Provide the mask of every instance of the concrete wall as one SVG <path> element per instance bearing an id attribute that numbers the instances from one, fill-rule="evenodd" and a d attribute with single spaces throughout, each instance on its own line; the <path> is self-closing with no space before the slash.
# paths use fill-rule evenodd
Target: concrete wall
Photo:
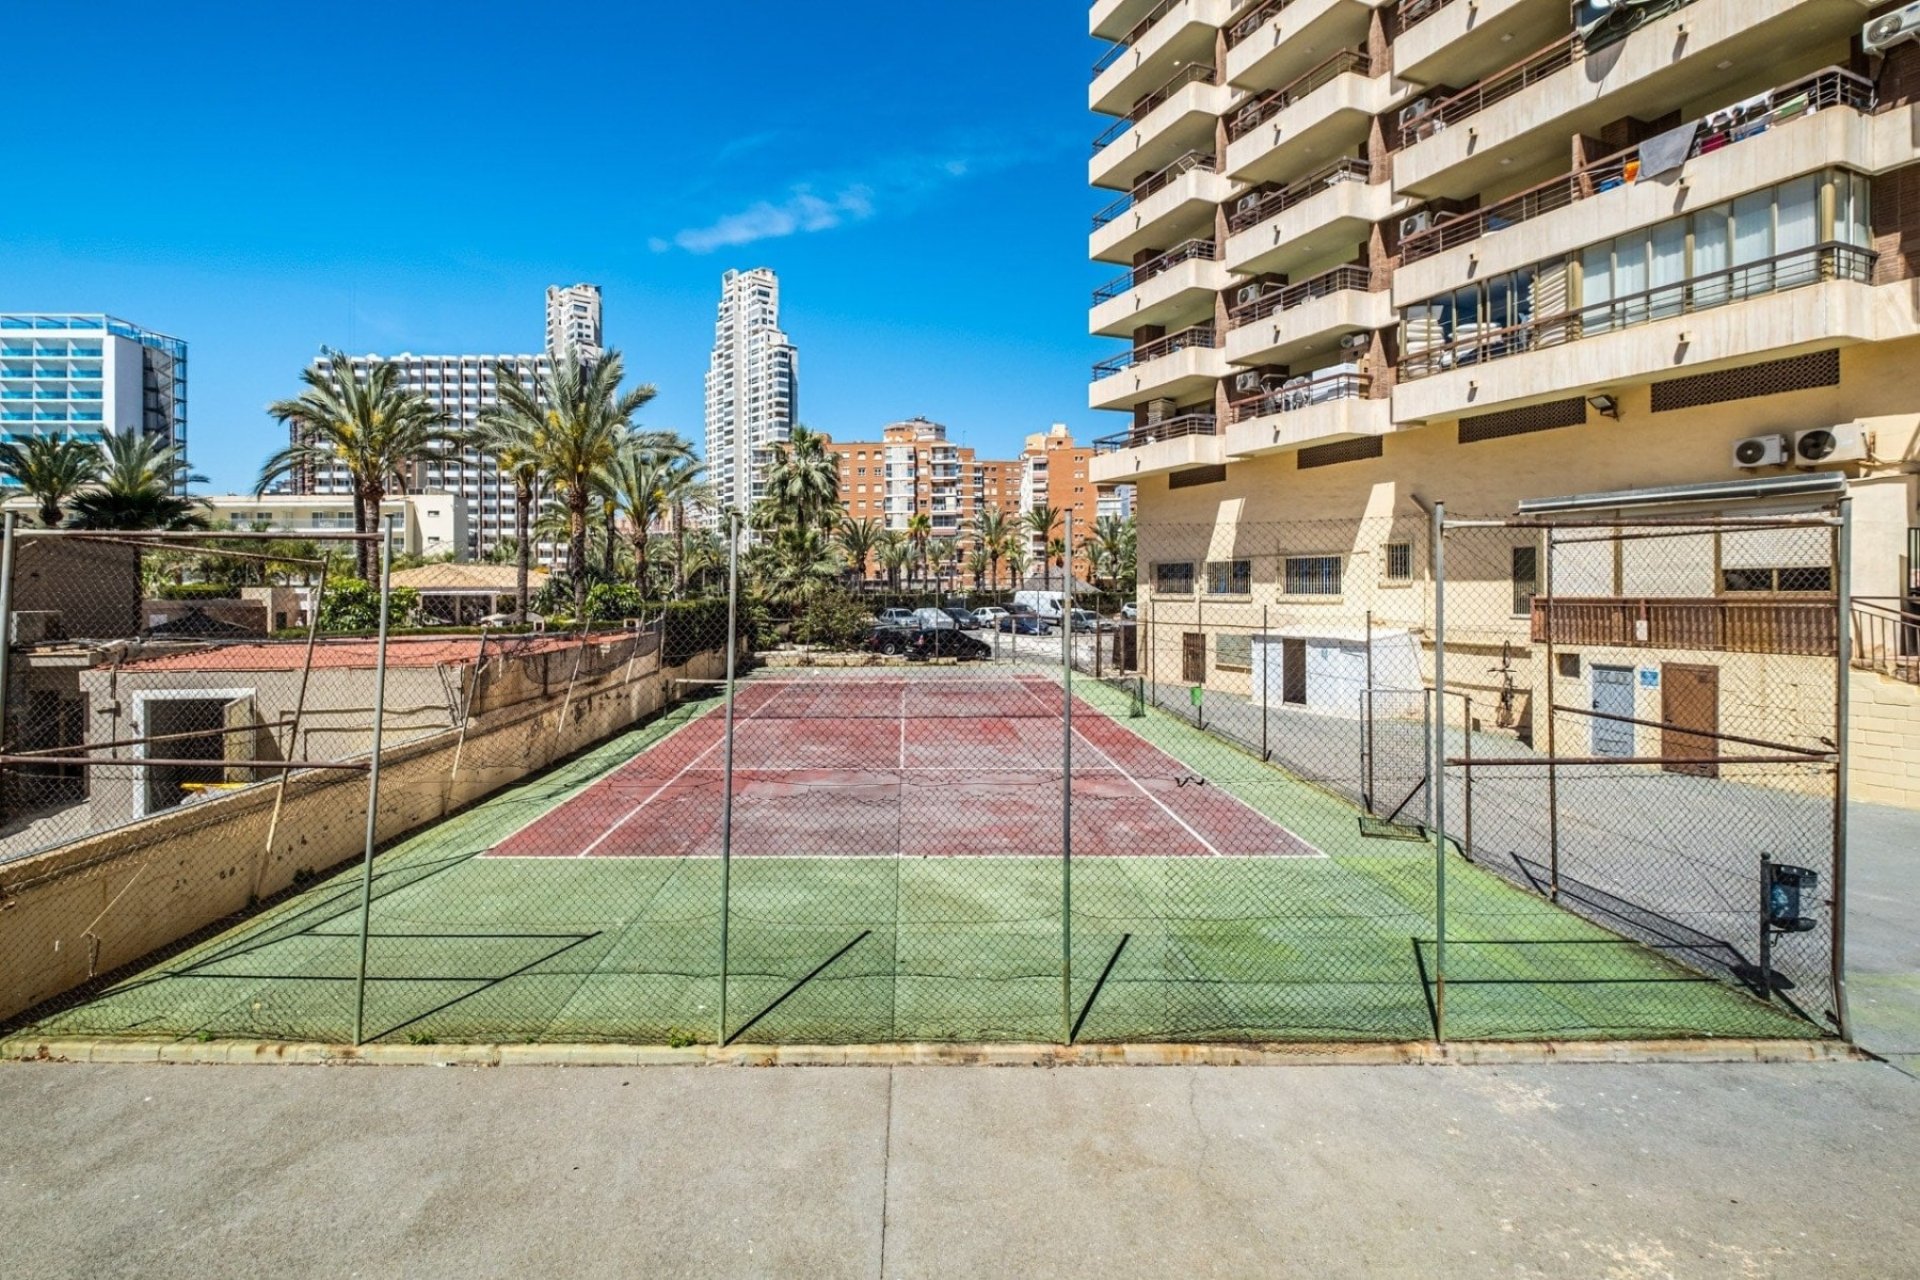
<path id="1" fill-rule="evenodd" d="M 1920 809 L 1920 688 L 1869 672 L 1855 671 L 1850 694 L 1851 746 L 1849 777 L 1853 800 Z"/>
<path id="2" fill-rule="evenodd" d="M 0 1019 L 17 1014 L 245 909 L 306 877 L 360 856 L 365 825 L 367 781 L 361 773 L 312 772 L 288 779 L 284 807 L 274 823 L 278 783 L 266 782 L 0 867 Z M 602 669 L 532 697 L 526 683 L 505 679 L 493 709 L 479 709 L 464 738 L 453 728 L 391 748 L 383 755 L 378 837 L 390 842 L 661 711 L 679 679 L 717 679 L 724 673 L 724 653 L 710 650 L 679 668 L 654 669 L 652 656 L 630 665 L 604 657 Z M 476 707 L 488 698 L 483 678 Z"/>

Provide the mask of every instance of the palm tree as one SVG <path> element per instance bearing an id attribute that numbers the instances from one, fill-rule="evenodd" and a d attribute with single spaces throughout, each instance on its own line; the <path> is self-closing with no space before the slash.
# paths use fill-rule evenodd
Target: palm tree
<path id="1" fill-rule="evenodd" d="M 997 587 L 1000 561 L 1004 555 L 1011 530 L 1005 513 L 997 509 L 981 511 L 976 517 L 975 528 L 980 547 L 988 557 L 991 581 Z"/>
<path id="2" fill-rule="evenodd" d="M 771 598 L 789 601 L 803 599 L 840 576 L 843 567 L 832 542 L 824 529 L 810 523 L 794 523 L 781 526 L 771 540 L 756 548 L 754 554 L 760 580 Z"/>
<path id="3" fill-rule="evenodd" d="M 1064 513 L 1060 508 L 1044 502 L 1027 511 L 1022 521 L 1027 531 L 1039 541 L 1043 548 L 1048 548 Z M 1045 588 L 1051 591 L 1051 567 L 1052 559 L 1050 552 L 1043 557 L 1043 572 L 1045 576 Z"/>
<path id="4" fill-rule="evenodd" d="M 802 425 L 794 425 L 787 441 L 771 446 L 771 461 L 766 477 L 767 499 L 781 515 L 783 521 L 825 528 L 828 517 L 839 507 L 838 467 L 833 457 L 826 452 L 824 437 Z"/>
<path id="5" fill-rule="evenodd" d="M 855 586 L 864 584 L 868 564 L 882 532 L 882 527 L 877 520 L 870 518 L 856 520 L 850 516 L 843 516 L 836 534 L 838 545 L 848 563 Z"/>
<path id="6" fill-rule="evenodd" d="M 914 549 L 915 556 L 920 565 L 920 574 L 923 586 L 928 576 L 927 554 L 931 535 L 931 518 L 926 512 L 916 512 L 908 517 L 906 528 L 906 536 Z"/>
<path id="7" fill-rule="evenodd" d="M 98 452 L 103 463 L 98 484 L 81 492 L 72 500 L 69 524 L 74 528 L 104 530 L 177 530 L 206 527 L 206 520 L 198 514 L 206 504 L 181 495 L 189 484 L 206 483 L 205 477 L 192 473 L 176 447 L 157 436 L 115 432 L 103 436 Z"/>
<path id="8" fill-rule="evenodd" d="M 666 487 L 671 466 L 646 440 L 637 438 L 617 460 L 606 477 L 613 503 L 627 518 L 634 561 L 634 585 L 645 599 L 650 589 L 649 542 L 654 521 L 668 509 Z"/>
<path id="9" fill-rule="evenodd" d="M 255 493 L 261 493 L 274 482 L 314 466 L 339 465 L 347 471 L 353 487 L 355 533 L 364 534 L 377 522 L 390 484 L 404 489 L 407 475 L 416 463 L 458 440 L 426 395 L 400 386 L 398 366 L 383 360 L 360 372 L 343 352 L 331 351 L 325 363 L 303 369 L 301 377 L 307 388 L 296 398 L 274 402 L 267 409 L 274 418 L 297 429 L 298 441 L 275 453 L 264 465 Z M 363 579 L 372 579 L 375 551 L 370 539 L 357 543 L 358 570 Z"/>
<path id="10" fill-rule="evenodd" d="M 621 392 L 625 363 L 617 350 L 608 349 L 600 359 L 584 365 L 572 350 L 540 375 L 537 387 L 530 387 L 515 377 L 496 376 L 499 414 L 516 420 L 534 449 L 540 474 L 565 507 L 575 617 L 584 617 L 589 560 L 588 518 L 601 479 L 634 439 L 633 415 L 654 398 L 657 390 L 649 383 Z"/>
<path id="11" fill-rule="evenodd" d="M 711 507 L 714 497 L 712 486 L 703 479 L 705 467 L 693 453 L 691 443 L 681 440 L 682 449 L 668 456 L 660 481 L 662 501 L 669 514 L 674 545 L 674 584 L 676 596 L 685 595 L 686 583 L 688 512 L 692 506 Z"/>
<path id="12" fill-rule="evenodd" d="M 900 581 L 900 571 L 909 564 L 912 554 L 912 545 L 903 534 L 896 530 L 889 529 L 882 532 L 876 541 L 875 552 L 888 577 L 889 590 L 898 592 Z"/>
<path id="13" fill-rule="evenodd" d="M 506 411 L 499 400 L 482 410 L 466 442 L 478 452 L 492 456 L 495 464 L 514 485 L 515 521 L 513 538 L 513 561 L 516 567 L 516 621 L 524 620 L 529 606 L 529 582 L 532 554 L 532 510 L 538 494 L 540 471 L 537 425 L 516 412 Z M 519 386 L 514 368 L 503 362 L 496 366 L 496 387 Z"/>
<path id="14" fill-rule="evenodd" d="M 975 590 L 981 590 L 987 578 L 991 563 L 988 551 L 985 545 L 976 543 L 967 555 L 966 564 L 973 577 Z"/>
<path id="15" fill-rule="evenodd" d="M 949 576 L 958 558 L 957 541 L 949 537 L 933 538 L 929 544 L 932 561 L 938 568 L 938 580 L 942 591 L 947 589 Z"/>
<path id="16" fill-rule="evenodd" d="M 44 527 L 56 527 L 64 518 L 63 504 L 97 478 L 101 464 L 100 452 L 92 443 L 68 437 L 60 438 L 35 434 L 23 440 L 0 441 L 0 473 L 20 487 L 37 505 L 38 518 Z"/>
<path id="17" fill-rule="evenodd" d="M 1051 591 L 1051 572 L 1054 567 L 1060 567 L 1066 564 L 1066 544 L 1064 539 L 1056 537 L 1049 540 L 1045 548 L 1044 572 L 1045 576 L 1044 588 Z M 1070 566 L 1066 571 L 1068 577 L 1072 577 Z"/>
<path id="18" fill-rule="evenodd" d="M 1133 520 L 1110 516 L 1098 517 L 1084 548 L 1092 570 L 1098 580 L 1109 590 L 1121 590 L 1123 582 L 1135 574 L 1137 531 Z"/>
<path id="19" fill-rule="evenodd" d="M 1028 566 L 1029 554 L 1025 545 L 1016 538 L 1007 548 L 1005 558 L 1012 580 L 1016 587 L 1024 582 L 1024 575 Z"/>

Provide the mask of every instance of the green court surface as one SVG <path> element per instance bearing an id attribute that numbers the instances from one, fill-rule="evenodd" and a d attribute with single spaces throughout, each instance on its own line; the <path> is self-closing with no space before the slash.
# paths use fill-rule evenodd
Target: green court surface
<path id="1" fill-rule="evenodd" d="M 1071 862 L 1071 981 L 1063 988 L 1063 861 L 1058 857 L 752 857 L 731 862 L 725 1033 L 720 1032 L 721 864 L 710 857 L 489 858 L 484 851 L 715 706 L 692 703 L 396 845 L 376 859 L 365 1006 L 366 1039 L 449 1043 L 543 1041 L 832 1043 L 926 1041 L 1392 1041 L 1433 1039 L 1438 991 L 1434 851 L 1426 844 L 1362 837 L 1355 808 L 1161 712 L 1129 720 L 1123 695 L 1090 680 L 1075 686 L 1084 701 L 1324 853 L 1326 857 L 1080 857 Z M 1445 1029 L 1449 1040 L 1817 1036 L 1818 1027 L 1599 928 L 1455 856 L 1446 865 Z M 360 952 L 360 869 L 342 868 L 236 926 L 33 1023 L 28 1036 L 114 1035 L 350 1041 Z"/>

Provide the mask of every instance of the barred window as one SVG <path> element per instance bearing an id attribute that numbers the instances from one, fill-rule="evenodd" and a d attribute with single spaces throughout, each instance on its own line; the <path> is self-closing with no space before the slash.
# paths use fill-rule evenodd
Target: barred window
<path id="1" fill-rule="evenodd" d="M 1218 668 L 1251 670 L 1251 635 L 1222 632 L 1215 635 L 1215 663 Z"/>
<path id="2" fill-rule="evenodd" d="M 1251 561 L 1243 559 L 1209 562 L 1207 566 L 1208 594 L 1225 595 L 1245 595 L 1251 593 Z"/>
<path id="3" fill-rule="evenodd" d="M 1194 567 L 1192 562 L 1167 562 L 1154 564 L 1154 584 L 1156 593 L 1168 595 L 1191 594 L 1194 588 Z"/>
<path id="4" fill-rule="evenodd" d="M 1387 544 L 1384 553 L 1384 580 L 1393 583 L 1401 583 L 1410 582 L 1413 577 L 1413 549 L 1411 543 L 1401 542 Z"/>
<path id="5" fill-rule="evenodd" d="M 1534 545 L 1512 548 L 1511 573 L 1513 600 L 1512 611 L 1515 616 L 1524 616 L 1531 613 L 1532 602 L 1539 589 L 1538 550 Z"/>
<path id="6" fill-rule="evenodd" d="M 1285 591 L 1287 595 L 1307 595 L 1338 596 L 1342 592 L 1343 562 L 1340 556 L 1302 556 L 1286 558 L 1284 563 Z"/>
<path id="7" fill-rule="evenodd" d="M 1831 594 L 1833 590 L 1832 572 L 1828 567 L 1782 567 L 1778 568 L 1728 568 L 1723 571 L 1723 586 L 1727 593 L 1802 593 Z"/>

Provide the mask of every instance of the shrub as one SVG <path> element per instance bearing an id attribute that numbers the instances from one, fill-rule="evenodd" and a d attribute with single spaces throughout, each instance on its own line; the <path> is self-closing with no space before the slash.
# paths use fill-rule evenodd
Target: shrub
<path id="1" fill-rule="evenodd" d="M 358 579 L 340 579 L 328 583 L 319 612 L 319 628 L 326 633 L 369 633 L 377 631 L 379 623 L 379 592 L 374 585 Z M 389 616 L 390 628 L 405 624 L 419 605 L 418 591 L 401 587 L 391 590 Z"/>
<path id="2" fill-rule="evenodd" d="M 590 621 L 610 622 L 641 618 L 650 612 L 639 591 L 630 583 L 595 583 L 589 588 L 586 599 L 587 616 Z"/>
<path id="3" fill-rule="evenodd" d="M 797 643 L 843 649 L 854 649 L 865 636 L 872 617 L 866 602 L 845 589 L 830 588 L 809 598 L 804 605 L 804 610 L 795 621 L 793 635 Z"/>

